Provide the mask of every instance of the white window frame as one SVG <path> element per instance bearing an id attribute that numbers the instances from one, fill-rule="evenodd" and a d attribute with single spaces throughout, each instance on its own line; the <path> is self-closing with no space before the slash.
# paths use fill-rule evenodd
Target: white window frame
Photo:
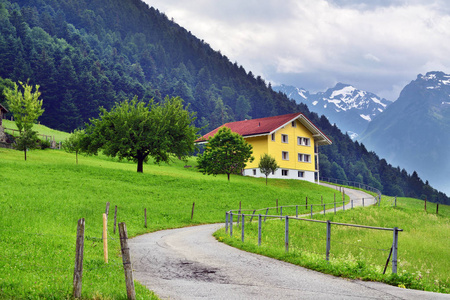
<path id="1" fill-rule="evenodd" d="M 275 141 L 275 133 L 272 133 L 271 136 L 271 140 L 274 141 Z"/>
<path id="2" fill-rule="evenodd" d="M 310 154 L 298 153 L 298 162 L 312 163 L 311 162 L 311 156 Z"/>
<path id="3" fill-rule="evenodd" d="M 290 161 L 289 160 L 289 152 L 287 151 L 282 151 L 282 160 Z"/>
<path id="4" fill-rule="evenodd" d="M 281 142 L 284 143 L 288 143 L 288 135 L 286 134 L 282 134 L 281 137 Z"/>
<path id="5" fill-rule="evenodd" d="M 256 176 L 256 169 L 253 169 L 253 175 Z"/>
<path id="6" fill-rule="evenodd" d="M 298 136 L 297 139 L 297 144 L 301 146 L 311 146 L 311 143 L 310 138 L 302 137 Z"/>
<path id="7" fill-rule="evenodd" d="M 304 171 L 298 171 L 298 177 L 300 178 L 304 178 Z"/>
<path id="8" fill-rule="evenodd" d="M 289 174 L 289 170 L 285 169 L 282 169 L 281 171 L 281 175 L 284 176 L 288 176 Z"/>
<path id="9" fill-rule="evenodd" d="M 294 121 L 291 122 L 292 127 L 296 127 L 296 122 Z"/>

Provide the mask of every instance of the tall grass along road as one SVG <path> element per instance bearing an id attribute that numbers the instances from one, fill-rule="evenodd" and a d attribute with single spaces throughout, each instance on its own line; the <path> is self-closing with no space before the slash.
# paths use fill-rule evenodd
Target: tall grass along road
<path id="1" fill-rule="evenodd" d="M 213 224 L 170 230 L 166 230 L 144 235 L 129 240 L 133 261 L 134 277 L 163 299 L 309 299 L 449 299 L 449 295 L 426 292 L 399 288 L 376 282 L 367 282 L 356 280 L 348 280 L 324 274 L 266 257 L 242 251 L 216 241 L 211 234 L 224 225 L 218 224 Z"/>

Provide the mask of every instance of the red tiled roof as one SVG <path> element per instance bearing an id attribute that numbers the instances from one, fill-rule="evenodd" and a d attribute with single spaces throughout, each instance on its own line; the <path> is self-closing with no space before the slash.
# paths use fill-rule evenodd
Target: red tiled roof
<path id="1" fill-rule="evenodd" d="M 293 113 L 284 115 L 263 118 L 233 122 L 227 123 L 221 126 L 206 134 L 200 138 L 195 141 L 197 143 L 206 141 L 211 137 L 215 135 L 219 129 L 225 126 L 229 128 L 234 132 L 239 134 L 244 137 L 249 136 L 266 135 L 274 131 L 292 121 L 300 117 L 308 123 L 310 130 L 313 129 L 322 136 L 324 140 L 328 140 L 331 145 L 331 140 L 324 134 L 308 119 L 301 113 Z"/>

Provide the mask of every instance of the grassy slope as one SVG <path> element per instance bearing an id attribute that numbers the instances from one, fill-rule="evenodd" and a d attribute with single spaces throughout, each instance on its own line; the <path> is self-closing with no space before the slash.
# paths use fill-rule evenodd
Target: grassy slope
<path id="1" fill-rule="evenodd" d="M 236 228 L 236 232 L 231 239 L 222 229 L 215 236 L 227 243 L 248 251 L 254 252 L 284 260 L 334 275 L 352 278 L 381 281 L 396 285 L 439 292 L 450 293 L 450 206 L 439 205 L 439 215 L 435 215 L 437 205 L 428 203 L 428 211 L 424 212 L 424 202 L 419 200 L 407 198 L 398 198 L 397 207 L 393 207 L 391 202 L 383 200 L 381 207 L 358 208 L 324 216 L 315 216 L 315 219 L 328 220 L 336 222 L 358 224 L 381 227 L 398 227 L 404 230 L 399 235 L 398 276 L 391 275 L 391 263 L 385 276 L 381 275 L 392 243 L 392 231 L 382 231 L 362 229 L 333 225 L 331 231 L 331 257 L 329 265 L 325 260 L 325 250 L 326 228 L 324 224 L 291 220 L 289 228 L 290 232 L 290 251 L 286 255 L 284 245 L 284 222 L 277 221 L 264 223 L 263 227 L 262 246 L 257 247 L 257 224 L 246 225 L 245 235 L 246 239 L 244 244 L 240 240 L 240 228 Z"/>
<path id="2" fill-rule="evenodd" d="M 0 224 L 2 231 L 0 235 L 0 298 L 15 299 L 63 299 L 71 297 L 77 219 L 86 218 L 86 238 L 82 296 L 86 298 L 107 299 L 125 299 L 126 295 L 118 234 L 114 234 L 112 218 L 114 206 L 118 205 L 118 222 L 126 222 L 129 236 L 169 228 L 224 221 L 226 210 L 238 208 L 240 200 L 243 209 L 247 208 L 275 206 L 275 198 L 283 205 L 304 203 L 306 195 L 309 203 L 320 203 L 321 199 L 333 199 L 335 191 L 306 182 L 291 180 L 269 180 L 269 186 L 265 186 L 265 180 L 232 175 L 231 182 L 226 182 L 226 176 L 206 176 L 191 168 L 184 168 L 184 163 L 177 161 L 170 165 L 144 165 L 144 174 L 138 174 L 134 163 L 120 162 L 104 157 L 79 157 L 80 165 L 75 165 L 75 155 L 56 150 L 37 150 L 29 152 L 26 163 L 21 152 L 0 148 L 0 209 L 2 213 Z M 102 217 L 106 202 L 111 202 L 109 229 L 109 264 L 104 264 L 102 246 Z M 138 299 L 148 299 L 151 294 L 138 284 L 137 290 Z M 147 208 L 148 228 L 144 228 L 143 209 Z M 195 214 L 191 222 L 192 202 L 195 202 Z"/>
<path id="3" fill-rule="evenodd" d="M 40 134 L 45 135 L 47 135 L 55 138 L 56 142 L 64 142 L 64 141 L 69 135 L 69 133 L 64 132 L 52 129 L 46 126 L 42 125 L 35 124 L 32 129 L 36 131 Z M 7 120 L 3 120 L 3 127 L 6 128 L 5 132 L 11 134 L 13 133 L 7 129 L 13 129 L 17 130 L 17 126 L 16 126 L 15 122 Z"/>

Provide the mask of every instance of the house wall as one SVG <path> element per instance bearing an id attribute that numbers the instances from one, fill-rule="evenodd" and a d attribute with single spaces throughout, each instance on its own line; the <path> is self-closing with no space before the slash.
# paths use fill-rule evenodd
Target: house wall
<path id="1" fill-rule="evenodd" d="M 295 127 L 290 123 L 275 132 L 275 141 L 272 141 L 272 136 L 270 135 L 251 138 L 245 140 L 253 146 L 253 155 L 255 160 L 247 165 L 244 171 L 244 175 L 248 176 L 265 177 L 259 172 L 258 165 L 262 154 L 267 153 L 275 158 L 280 167 L 275 174 L 270 175 L 271 178 L 286 178 L 307 180 L 314 182 L 315 164 L 316 157 L 314 151 L 314 139 L 311 132 L 306 128 L 297 120 L 295 120 Z M 309 145 L 298 145 L 298 138 L 309 138 Z M 303 155 L 303 159 L 307 155 L 309 159 L 308 162 L 299 162 L 298 157 L 299 153 Z M 287 136 L 287 142 L 282 141 L 283 135 Z M 299 177 L 298 171 L 303 171 L 303 177 Z M 254 169 L 256 169 L 256 175 L 254 175 Z M 283 152 L 288 154 L 283 156 Z"/>

